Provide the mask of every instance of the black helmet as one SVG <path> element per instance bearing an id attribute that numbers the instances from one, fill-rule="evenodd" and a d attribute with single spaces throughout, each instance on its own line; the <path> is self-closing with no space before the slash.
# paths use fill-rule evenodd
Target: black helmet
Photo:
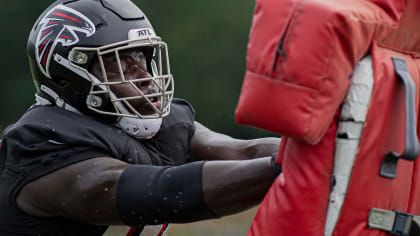
<path id="1" fill-rule="evenodd" d="M 108 120 L 115 121 L 120 117 L 145 118 L 157 118 L 166 116 L 169 112 L 174 90 L 173 79 L 170 70 L 167 46 L 155 33 L 149 21 L 141 10 L 129 0 L 59 0 L 44 11 L 35 24 L 30 34 L 27 46 L 27 51 L 33 78 L 39 96 L 60 107 L 68 106 L 74 108 L 82 113 Z M 126 81 L 120 67 L 121 81 L 108 82 L 106 74 L 106 69 L 101 58 L 106 55 L 114 55 L 119 59 L 119 51 L 133 48 L 141 49 L 146 57 L 147 68 L 152 77 L 137 79 L 141 81 L 150 80 L 159 89 L 156 93 L 144 95 L 138 88 L 138 97 L 116 97 L 109 87 L 116 84 L 129 84 L 134 87 L 134 80 Z M 151 103 L 152 97 L 161 99 L 160 107 L 153 106 L 156 112 L 152 115 L 141 114 L 129 104 L 128 100 L 142 98 Z M 101 81 L 88 71 L 95 60 L 101 63 L 103 77 Z"/>

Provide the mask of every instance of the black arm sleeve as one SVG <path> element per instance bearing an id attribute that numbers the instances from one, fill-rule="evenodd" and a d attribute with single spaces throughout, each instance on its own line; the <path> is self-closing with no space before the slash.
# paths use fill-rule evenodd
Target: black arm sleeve
<path id="1" fill-rule="evenodd" d="M 217 218 L 208 208 L 205 203 L 202 188 L 202 171 L 204 162 L 196 162 L 174 167 L 164 167 L 140 165 L 132 165 L 125 170 L 120 177 L 117 189 L 117 206 L 120 217 L 128 226 L 149 225 L 172 223 L 184 223 L 213 218 Z"/>

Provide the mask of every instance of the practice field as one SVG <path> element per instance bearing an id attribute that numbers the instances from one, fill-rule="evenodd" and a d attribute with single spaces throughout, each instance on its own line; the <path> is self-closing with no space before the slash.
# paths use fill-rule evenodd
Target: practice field
<path id="1" fill-rule="evenodd" d="M 228 216 L 221 219 L 204 221 L 188 224 L 172 224 L 167 236 L 244 236 L 247 232 L 256 213 L 257 207 L 251 209 L 242 213 L 231 216 Z M 113 229 L 103 236 L 124 236 L 128 232 L 128 228 L 124 227 L 114 227 Z"/>

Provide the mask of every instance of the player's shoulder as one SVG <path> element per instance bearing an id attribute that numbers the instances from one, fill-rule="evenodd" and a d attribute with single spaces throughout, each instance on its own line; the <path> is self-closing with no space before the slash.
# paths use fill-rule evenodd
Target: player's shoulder
<path id="1" fill-rule="evenodd" d="M 26 123 L 36 123 L 43 122 L 54 119 L 61 119 L 65 121 L 70 120 L 78 120 L 83 118 L 83 116 L 74 112 L 69 111 L 64 109 L 53 106 L 34 105 L 30 108 L 25 113 L 20 119 L 18 122 L 23 124 Z"/>
<path id="2" fill-rule="evenodd" d="M 32 127 L 37 127 L 41 128 L 44 127 L 48 128 L 50 123 L 58 123 L 64 126 L 79 126 L 91 122 L 87 117 L 64 109 L 53 106 L 42 106 L 34 105 L 17 121 L 13 127 L 15 128 L 31 126 Z"/>
<path id="3" fill-rule="evenodd" d="M 77 113 L 53 106 L 33 106 L 14 124 L 7 129 L 4 133 L 5 136 L 19 136 L 19 139 L 25 138 L 22 136 L 32 137 L 30 136 L 41 138 L 44 136 L 58 135 L 69 136 L 73 135 L 83 136 L 90 130 L 103 130 L 108 126 L 89 117 Z"/>
<path id="4" fill-rule="evenodd" d="M 175 111 L 174 113 L 182 112 L 183 113 L 187 113 L 193 120 L 195 116 L 195 111 L 192 105 L 187 100 L 179 98 L 175 98 L 172 100 L 171 109 L 171 114 L 174 110 Z"/>

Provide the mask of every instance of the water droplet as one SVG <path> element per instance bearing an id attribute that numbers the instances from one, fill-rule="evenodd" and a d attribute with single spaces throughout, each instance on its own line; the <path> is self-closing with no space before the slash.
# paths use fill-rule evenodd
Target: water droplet
<path id="1" fill-rule="evenodd" d="M 182 192 L 178 192 L 178 195 L 182 196 L 184 194 Z"/>
<path id="2" fill-rule="evenodd" d="M 176 209 L 173 210 L 174 213 L 178 213 L 178 210 Z"/>
<path id="3" fill-rule="evenodd" d="M 110 190 L 108 188 L 104 188 L 104 189 L 106 192 Z"/>
<path id="4" fill-rule="evenodd" d="M 168 201 L 166 200 L 169 198 L 165 197 L 163 199 L 164 201 Z"/>
<path id="5" fill-rule="evenodd" d="M 154 220 L 155 223 L 158 223 L 158 220 Z"/>
<path id="6" fill-rule="evenodd" d="M 52 132 L 56 132 L 56 129 L 52 129 Z"/>

